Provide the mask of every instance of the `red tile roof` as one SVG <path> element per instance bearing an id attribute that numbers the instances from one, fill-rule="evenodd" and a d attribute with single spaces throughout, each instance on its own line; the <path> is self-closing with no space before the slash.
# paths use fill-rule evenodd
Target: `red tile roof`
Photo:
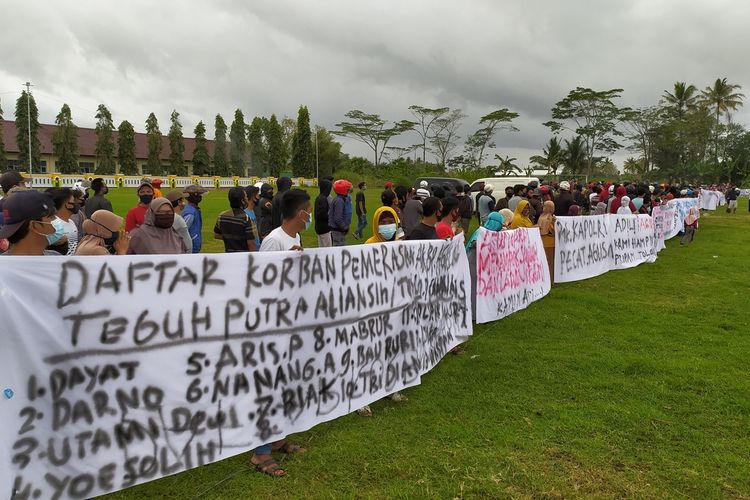
<path id="1" fill-rule="evenodd" d="M 95 157 L 96 136 L 95 129 L 78 127 L 78 157 Z M 2 136 L 6 152 L 18 154 L 19 150 L 16 140 L 17 129 L 14 121 L 2 120 Z M 57 125 L 51 124 L 40 124 L 38 135 L 42 155 L 53 155 L 52 138 Z M 135 151 L 137 160 L 144 160 L 148 159 L 147 134 L 135 132 Z M 184 138 L 185 149 L 183 157 L 186 162 L 191 162 L 195 145 L 195 138 Z M 170 151 L 169 138 L 162 134 L 162 149 L 160 157 L 164 162 L 169 160 Z M 207 140 L 207 148 L 210 156 L 213 156 L 214 140 Z M 113 133 L 113 140 L 115 144 L 115 157 L 117 154 L 117 141 L 118 133 L 116 129 Z"/>

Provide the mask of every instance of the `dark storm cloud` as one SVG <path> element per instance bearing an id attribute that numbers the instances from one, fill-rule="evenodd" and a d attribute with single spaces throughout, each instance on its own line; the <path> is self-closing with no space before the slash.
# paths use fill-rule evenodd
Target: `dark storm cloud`
<path id="1" fill-rule="evenodd" d="M 116 121 L 128 119 L 141 131 L 147 114 L 154 110 L 166 132 L 170 110 L 178 109 L 187 135 L 200 119 L 212 130 L 216 112 L 230 122 L 235 108 L 241 108 L 248 119 L 256 115 L 294 116 L 300 103 L 309 105 L 313 121 L 331 129 L 349 109 L 359 108 L 393 120 L 409 118 L 408 105 L 461 107 L 468 116 L 461 135 L 471 133 L 481 115 L 503 106 L 521 114 L 516 123 L 521 132 L 497 136 L 498 153 L 517 157 L 522 165 L 551 135 L 541 123 L 549 119 L 550 108 L 573 87 L 624 88 L 622 105 L 651 106 L 676 80 L 686 80 L 702 88 L 720 76 L 747 87 L 750 83 L 742 52 L 748 38 L 745 22 L 750 7 L 740 1 L 501 1 L 437 1 L 373 2 L 335 0 L 315 2 L 218 0 L 213 2 L 103 2 L 99 1 L 53 2 L 35 0 L 3 6 L 9 20 L 0 36 L 3 58 L 0 68 L 0 95 L 6 117 L 12 117 L 13 103 L 23 81 L 34 82 L 42 120 L 51 122 L 64 101 L 70 104 L 78 125 L 93 125 L 93 111 L 101 101 L 110 106 Z M 347 141 L 345 151 L 367 155 L 367 149 Z M 744 110 L 734 120 L 745 123 Z M 414 138 L 404 137 L 402 143 L 414 142 Z"/>

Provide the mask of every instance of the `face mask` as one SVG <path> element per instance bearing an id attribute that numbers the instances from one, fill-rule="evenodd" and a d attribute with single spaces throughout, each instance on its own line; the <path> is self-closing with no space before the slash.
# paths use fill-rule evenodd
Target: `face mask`
<path id="1" fill-rule="evenodd" d="M 59 241 L 64 235 L 64 226 L 63 221 L 59 219 L 55 219 L 53 222 L 49 223 L 50 222 L 38 221 L 40 223 L 52 225 L 55 230 L 53 233 L 48 234 L 40 233 L 36 233 L 46 237 L 48 245 L 53 245 Z"/>
<path id="2" fill-rule="evenodd" d="M 66 206 L 66 207 L 71 213 L 72 214 L 76 214 L 78 213 L 80 209 L 80 205 L 77 203 L 72 203 L 74 204 L 70 207 Z"/>
<path id="3" fill-rule="evenodd" d="M 305 221 L 305 230 L 308 230 L 312 223 L 312 214 L 308 213 L 308 215 Z M 302 213 L 307 213 L 304 211 L 302 211 Z"/>
<path id="4" fill-rule="evenodd" d="M 378 229 L 379 234 L 387 240 L 391 240 L 396 233 L 397 229 L 397 225 L 394 223 L 392 224 L 380 225 Z"/>
<path id="5" fill-rule="evenodd" d="M 153 199 L 153 195 L 140 195 L 139 197 L 140 203 L 146 205 L 150 204 Z"/>
<path id="6" fill-rule="evenodd" d="M 104 242 L 106 246 L 113 246 L 116 241 L 118 240 L 119 236 L 119 231 L 112 231 L 112 235 L 108 238 L 104 238 Z"/>
<path id="7" fill-rule="evenodd" d="M 189 195 L 188 199 L 191 203 L 198 204 L 202 201 L 202 196 L 200 195 L 190 194 L 192 195 Z"/>
<path id="8" fill-rule="evenodd" d="M 172 228 L 174 221 L 174 213 L 156 213 L 154 223 L 155 226 L 163 229 Z"/>

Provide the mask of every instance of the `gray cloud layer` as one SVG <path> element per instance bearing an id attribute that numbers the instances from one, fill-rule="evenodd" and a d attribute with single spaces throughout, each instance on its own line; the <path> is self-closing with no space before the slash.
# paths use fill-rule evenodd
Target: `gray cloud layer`
<path id="1" fill-rule="evenodd" d="M 187 136 L 201 118 L 212 129 L 214 115 L 219 111 L 229 123 L 234 109 L 240 107 L 247 117 L 272 114 L 295 116 L 299 104 L 309 105 L 313 122 L 332 128 L 349 109 L 358 108 L 392 119 L 407 118 L 409 104 L 460 107 L 469 115 L 461 135 L 469 134 L 480 116 L 501 106 L 519 112 L 518 133 L 499 135 L 497 152 L 517 157 L 523 166 L 530 155 L 537 153 L 550 134 L 541 123 L 549 119 L 550 107 L 573 87 L 625 88 L 622 104 L 633 106 L 653 105 L 675 80 L 687 80 L 702 89 L 717 77 L 750 86 L 750 71 L 745 67 L 741 51 L 747 46 L 750 5 L 740 1 L 615 1 L 431 0 L 394 2 L 372 1 L 233 0 L 154 2 L 143 0 L 112 2 L 90 0 L 71 2 L 30 0 L 3 5 L 6 22 L 0 36 L 3 63 L 0 67 L 0 97 L 6 118 L 11 118 L 21 82 L 33 81 L 42 121 L 51 122 L 64 101 L 71 105 L 77 124 L 91 127 L 98 102 L 107 104 L 117 122 L 127 118 L 141 131 L 148 112 L 155 111 L 165 132 L 170 111 L 179 110 Z M 366 155 L 367 150 L 352 142 L 345 142 L 345 151 Z M 737 122 L 746 123 L 748 110 L 734 116 Z"/>

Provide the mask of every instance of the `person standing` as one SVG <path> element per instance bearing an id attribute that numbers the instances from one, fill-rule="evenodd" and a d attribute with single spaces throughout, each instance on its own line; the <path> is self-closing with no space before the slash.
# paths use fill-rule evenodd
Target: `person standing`
<path id="1" fill-rule="evenodd" d="M 470 194 L 470 187 L 468 184 L 464 186 L 463 195 L 459 199 L 459 206 L 460 224 L 465 235 L 468 235 L 472 214 L 474 209 L 473 204 L 473 200 Z"/>
<path id="2" fill-rule="evenodd" d="M 185 207 L 185 201 L 184 194 L 179 190 L 175 189 L 169 191 L 166 195 L 166 197 L 171 203 L 175 213 L 173 227 L 174 231 L 180 236 L 185 244 L 185 248 L 189 250 L 192 249 L 192 240 L 188 230 L 187 224 L 181 214 Z"/>
<path id="3" fill-rule="evenodd" d="M 256 248 L 259 250 L 261 242 L 258 225 L 258 221 L 256 211 L 259 201 L 259 186 L 248 186 L 244 188 L 247 198 L 247 205 L 245 209 L 246 214 L 250 220 L 255 236 L 256 244 Z"/>
<path id="4" fill-rule="evenodd" d="M 331 229 L 329 223 L 330 201 L 329 197 L 332 189 L 332 181 L 325 179 L 321 179 L 319 185 L 319 194 L 315 201 L 314 215 L 315 219 L 315 230 L 318 241 L 318 247 L 320 248 L 333 246 L 332 241 Z"/>
<path id="5" fill-rule="evenodd" d="M 347 234 L 351 223 L 351 214 L 347 220 L 347 209 L 346 211 L 347 198 L 352 185 L 348 180 L 340 179 L 333 183 L 333 189 L 336 194 L 330 205 L 329 218 L 329 225 L 331 229 L 332 240 L 333 246 L 344 246 L 346 234 Z"/>
<path id="6" fill-rule="evenodd" d="M 91 182 L 91 187 L 95 194 L 90 198 L 86 200 L 85 209 L 86 216 L 90 218 L 95 211 L 102 210 L 106 210 L 113 212 L 112 204 L 105 196 L 108 192 L 108 188 L 102 178 L 96 178 Z"/>
<path id="7" fill-rule="evenodd" d="M 738 195 L 739 197 L 739 191 L 736 187 L 732 185 L 726 193 L 724 198 L 728 201 L 727 213 L 736 214 Z"/>
<path id="8" fill-rule="evenodd" d="M 14 170 L 8 170 L 0 176 L 0 188 L 2 189 L 4 196 L 8 194 L 12 188 L 19 186 L 23 188 L 27 188 L 26 182 L 32 180 L 29 178 L 24 176 L 20 173 Z"/>
<path id="9" fill-rule="evenodd" d="M 518 204 L 514 213 L 510 228 L 514 229 L 523 228 L 528 228 L 533 227 L 533 223 L 530 218 L 531 213 L 532 209 L 527 200 L 521 200 Z"/>
<path id="10" fill-rule="evenodd" d="M 272 201 L 272 224 L 271 229 L 279 228 L 282 222 L 281 207 L 281 198 L 285 192 L 292 188 L 292 181 L 289 177 L 283 176 L 278 178 L 277 183 L 277 192 Z"/>
<path id="11" fill-rule="evenodd" d="M 574 203 L 573 197 L 570 191 L 570 183 L 567 181 L 562 181 L 559 185 L 560 192 L 554 200 L 555 208 L 555 216 L 567 216 L 570 208 Z"/>
<path id="12" fill-rule="evenodd" d="M 510 210 L 515 212 L 516 207 L 521 200 L 525 199 L 527 190 L 527 186 L 520 184 L 516 184 L 513 188 L 514 194 L 508 202 L 508 207 Z"/>
<path id="13" fill-rule="evenodd" d="M 144 224 L 146 212 L 151 202 L 154 198 L 154 190 L 152 185 L 147 181 L 142 181 L 138 189 L 137 193 L 139 200 L 138 204 L 127 212 L 125 222 L 125 231 L 129 233 L 138 227 Z"/>
<path id="14" fill-rule="evenodd" d="M 127 255 L 147 255 L 182 254 L 188 251 L 183 241 L 173 229 L 174 219 L 174 210 L 171 203 L 165 198 L 157 198 L 151 202 L 145 215 L 144 224 L 132 231 L 127 251 Z"/>
<path id="15" fill-rule="evenodd" d="M 38 256 L 50 254 L 59 255 L 45 250 L 48 246 L 56 244 L 64 233 L 63 226 L 60 221 L 56 219 L 54 202 L 48 194 L 39 192 L 35 190 L 14 192 L 12 196 L 3 199 L 3 224 L 0 228 L 0 239 L 7 239 L 10 246 L 4 255 L 13 256 Z M 10 186 L 6 194 L 11 190 Z"/>
<path id="16" fill-rule="evenodd" d="M 248 204 L 247 195 L 245 191 L 242 187 L 234 187 L 228 190 L 228 198 L 230 209 L 221 213 L 218 217 L 213 230 L 215 239 L 222 240 L 224 244 L 225 253 L 244 252 L 250 252 L 257 251 L 256 240 L 256 234 L 250 219 L 245 210 Z"/>
<path id="17" fill-rule="evenodd" d="M 259 224 L 259 230 L 261 242 L 273 229 L 272 212 L 273 214 L 273 187 L 265 182 L 260 188 L 260 196 L 257 213 Z"/>
<path id="18" fill-rule="evenodd" d="M 358 185 L 359 190 L 356 194 L 355 201 L 355 208 L 358 220 L 357 230 L 354 233 L 355 238 L 359 239 L 363 237 L 363 231 L 367 224 L 367 214 L 365 202 L 365 196 L 364 192 L 366 188 L 366 183 L 361 181 Z"/>
<path id="19" fill-rule="evenodd" d="M 478 199 L 478 213 L 480 224 L 484 225 L 490 213 L 494 211 L 495 202 L 491 195 L 493 191 L 493 186 L 490 184 L 485 184 L 482 196 Z"/>
<path id="20" fill-rule="evenodd" d="M 62 255 L 75 255 L 76 248 L 78 243 L 78 229 L 75 223 L 71 218 L 72 214 L 78 211 L 79 206 L 75 199 L 71 188 L 64 187 L 62 188 L 49 188 L 45 192 L 51 196 L 56 210 L 56 219 L 63 225 L 63 237 L 59 239 L 57 243 L 50 246 L 50 250 L 54 250 Z"/>
<path id="21" fill-rule="evenodd" d="M 509 208 L 509 201 L 513 198 L 514 194 L 514 188 L 511 186 L 507 186 L 505 189 L 505 197 L 498 200 L 495 207 L 497 211 L 502 209 Z"/>
<path id="22" fill-rule="evenodd" d="M 435 227 L 437 225 L 442 207 L 441 200 L 435 197 L 429 197 L 422 202 L 423 215 L 422 220 L 407 236 L 407 240 L 424 240 L 439 239 Z"/>
<path id="23" fill-rule="evenodd" d="M 192 243 L 192 247 L 188 249 L 188 253 L 200 253 L 202 245 L 202 213 L 198 205 L 202 202 L 202 197 L 207 191 L 207 189 L 199 185 L 194 184 L 186 188 L 184 192 L 187 197 L 188 203 L 182 211 L 182 216 L 186 222 Z"/>
<path id="24" fill-rule="evenodd" d="M 694 239 L 695 233 L 698 228 L 699 224 L 698 219 L 695 212 L 695 208 L 691 207 L 688 213 L 684 219 L 684 234 L 680 242 L 680 246 L 689 245 Z"/>
<path id="25" fill-rule="evenodd" d="M 460 218 L 459 211 L 459 200 L 454 197 L 447 197 L 442 200 L 441 215 L 440 221 L 436 224 L 435 229 L 438 239 L 449 239 L 454 237 L 456 233 L 456 228 L 460 233 L 461 229 L 459 225 L 457 228 L 457 222 Z"/>
<path id="26" fill-rule="evenodd" d="M 408 235 L 419 225 L 423 212 L 422 199 L 415 193 L 412 197 L 408 198 L 403 208 L 402 213 L 401 222 L 405 234 Z"/>
<path id="27" fill-rule="evenodd" d="M 550 277 L 550 283 L 553 283 L 554 279 L 555 242 L 555 218 L 554 214 L 555 208 L 554 202 L 550 201 L 545 201 L 543 205 L 542 213 L 538 219 L 537 224 L 539 229 L 548 266 Z"/>

